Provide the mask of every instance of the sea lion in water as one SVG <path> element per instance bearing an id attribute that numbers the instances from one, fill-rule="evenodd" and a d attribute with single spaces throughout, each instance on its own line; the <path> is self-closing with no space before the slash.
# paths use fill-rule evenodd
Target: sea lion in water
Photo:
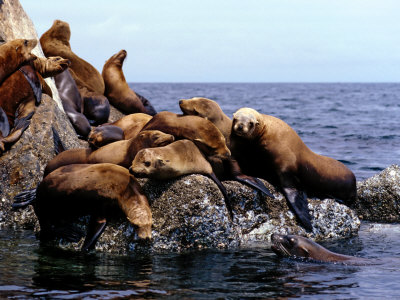
<path id="1" fill-rule="evenodd" d="M 287 257 L 296 258 L 319 261 L 322 262 L 337 262 L 345 264 L 366 264 L 370 263 L 370 260 L 363 258 L 345 255 L 332 252 L 318 244 L 304 237 L 295 235 L 289 235 L 271 234 L 271 241 L 273 244 L 270 248 L 280 257 Z"/>
<path id="2" fill-rule="evenodd" d="M 134 113 L 123 117 L 120 119 L 112 123 L 103 124 L 91 130 L 88 141 L 91 146 L 98 148 L 105 145 L 119 140 L 126 139 L 130 139 L 137 136 L 137 135 L 152 117 L 150 115 L 142 113 Z"/>
<path id="3" fill-rule="evenodd" d="M 123 63 L 127 55 L 126 50 L 121 50 L 109 58 L 105 63 L 103 67 L 102 74 L 105 86 L 105 90 L 104 95 L 109 99 L 110 103 L 125 114 L 138 113 L 144 113 L 154 116 L 156 112 L 148 100 L 141 96 L 140 97 L 131 89 L 126 81 L 122 69 Z"/>
<path id="4" fill-rule="evenodd" d="M 152 214 L 146 197 L 137 181 L 125 168 L 112 164 L 96 164 L 92 165 L 82 164 L 75 164 L 62 167 L 47 175 L 39 185 L 36 191 L 36 198 L 34 202 L 34 209 L 39 221 L 41 230 L 40 239 L 51 239 L 57 237 L 63 237 L 68 239 L 72 222 L 82 216 L 90 215 L 85 241 L 82 247 L 82 252 L 94 248 L 96 242 L 106 226 L 106 222 L 111 218 L 120 217 L 122 211 L 131 224 L 135 226 L 139 238 L 146 239 L 151 238 Z M 32 196 L 28 193 L 25 197 Z"/>
<path id="5" fill-rule="evenodd" d="M 136 177 L 146 177 L 163 180 L 175 178 L 183 175 L 194 174 L 202 174 L 212 179 L 217 185 L 221 191 L 224 197 L 230 220 L 233 220 L 233 214 L 228 195 L 225 188 L 214 173 L 211 165 L 205 158 L 196 145 L 191 140 L 182 139 L 163 147 L 151 148 L 146 148 L 139 151 L 132 162 L 129 171 Z"/>
<path id="6" fill-rule="evenodd" d="M 26 39 L 14 39 L 16 40 L 9 41 L 1 45 L 0 46 L 0 84 L 10 75 L 13 73 L 21 66 L 25 63 L 35 60 L 36 56 L 34 54 L 30 53 L 37 44 L 37 40 L 33 39 L 28 40 Z"/>
<path id="7" fill-rule="evenodd" d="M 356 180 L 354 174 L 342 163 L 332 158 L 316 154 L 309 149 L 293 129 L 283 121 L 277 118 L 259 113 L 255 110 L 250 108 L 241 108 L 234 114 L 233 119 L 231 142 L 232 155 L 236 158 L 243 172 L 247 174 L 265 179 L 280 186 L 290 207 L 296 215 L 305 229 L 312 231 L 311 218 L 308 208 L 306 193 L 310 196 L 322 197 L 331 197 L 347 201 L 354 199 L 356 195 Z"/>
<path id="8" fill-rule="evenodd" d="M 107 145 L 96 150 L 86 149 L 87 148 L 75 149 L 70 149 L 62 152 L 48 162 L 43 175 L 45 176 L 59 167 L 72 164 L 82 164 L 111 163 L 122 166 L 126 168 L 129 168 L 138 151 L 144 148 L 148 148 L 164 146 L 174 141 L 174 136 L 155 130 L 141 132 L 137 137 L 128 140 L 118 141 Z"/>
<path id="9" fill-rule="evenodd" d="M 179 101 L 179 105 L 182 111 L 186 115 L 192 115 L 199 116 L 208 120 L 212 122 L 221 132 L 224 135 L 228 148 L 230 144 L 230 139 L 232 124 L 232 120 L 225 114 L 217 103 L 213 100 L 201 97 L 195 97 L 190 99 L 183 99 Z"/>

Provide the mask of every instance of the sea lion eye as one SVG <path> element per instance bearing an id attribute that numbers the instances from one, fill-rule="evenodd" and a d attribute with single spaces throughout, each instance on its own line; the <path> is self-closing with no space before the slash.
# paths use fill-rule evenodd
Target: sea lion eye
<path id="1" fill-rule="evenodd" d="M 294 239 L 293 237 L 289 239 L 289 242 L 293 245 L 294 245 L 296 241 L 295 238 Z"/>
<path id="2" fill-rule="evenodd" d="M 145 161 L 144 164 L 146 167 L 150 167 L 151 163 L 150 161 Z"/>
<path id="3" fill-rule="evenodd" d="M 28 40 L 24 40 L 24 46 L 28 46 Z"/>

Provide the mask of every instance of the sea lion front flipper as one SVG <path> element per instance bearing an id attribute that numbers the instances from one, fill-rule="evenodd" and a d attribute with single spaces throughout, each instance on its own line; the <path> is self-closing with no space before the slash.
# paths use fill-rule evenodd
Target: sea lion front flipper
<path id="1" fill-rule="evenodd" d="M 224 197 L 227 210 L 228 210 L 228 216 L 230 221 L 232 222 L 233 220 L 233 213 L 231 203 L 230 204 L 231 200 L 230 197 L 229 197 L 225 188 L 221 182 L 216 176 L 214 173 L 208 174 L 208 176 L 216 183 Z"/>
<path id="2" fill-rule="evenodd" d="M 262 181 L 261 181 L 257 178 L 242 174 L 240 175 L 235 175 L 235 180 L 236 180 L 251 187 L 256 189 L 275 200 L 275 197 L 270 191 L 263 183 Z"/>
<path id="3" fill-rule="evenodd" d="M 31 189 L 20 193 L 14 197 L 14 201 L 12 205 L 12 210 L 16 210 L 27 207 L 30 204 L 36 199 L 36 187 L 35 189 Z"/>
<path id="4" fill-rule="evenodd" d="M 54 145 L 55 149 L 55 154 L 57 155 L 62 152 L 66 150 L 56 129 L 52 126 L 53 140 Z"/>
<path id="5" fill-rule="evenodd" d="M 6 114 L 4 110 L 0 107 L 0 135 L 2 135 L 4 137 L 8 136 L 10 132 L 10 125 Z"/>
<path id="6" fill-rule="evenodd" d="M 87 227 L 87 232 L 85 240 L 83 245 L 81 249 L 82 253 L 90 250 L 93 249 L 98 239 L 103 232 L 107 223 L 105 218 L 100 219 L 92 215 L 90 219 L 89 223 Z"/>
<path id="7" fill-rule="evenodd" d="M 302 225 L 306 230 L 312 232 L 313 228 L 311 222 L 311 216 L 308 209 L 308 203 L 306 194 L 304 192 L 293 187 L 282 187 L 285 196 L 287 200 L 289 206 L 295 214 Z"/>

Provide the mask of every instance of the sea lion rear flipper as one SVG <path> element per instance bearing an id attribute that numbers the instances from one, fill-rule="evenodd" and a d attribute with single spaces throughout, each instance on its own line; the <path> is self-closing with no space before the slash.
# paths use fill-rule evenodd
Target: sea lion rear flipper
<path id="1" fill-rule="evenodd" d="M 30 204 L 36 199 L 36 187 L 35 189 L 31 189 L 20 193 L 14 197 L 14 202 L 12 205 L 12 210 L 16 210 L 27 207 Z"/>
<path id="2" fill-rule="evenodd" d="M 8 119 L 6 114 L 4 110 L 0 107 L 0 135 L 2 135 L 4 137 L 8 136 L 10 132 L 10 127 Z"/>
<path id="3" fill-rule="evenodd" d="M 225 188 L 222 184 L 220 180 L 218 179 L 214 173 L 208 174 L 208 176 L 216 183 L 224 197 L 227 210 L 228 210 L 228 216 L 230 221 L 232 222 L 233 220 L 233 213 L 231 205 L 231 200 L 227 193 L 226 189 Z"/>
<path id="4" fill-rule="evenodd" d="M 55 153 L 57 155 L 62 152 L 66 150 L 57 131 L 52 125 L 53 138 Z"/>
<path id="5" fill-rule="evenodd" d="M 275 199 L 275 197 L 270 191 L 264 184 L 264 183 L 257 178 L 242 174 L 240 175 L 235 175 L 235 180 L 236 180 L 251 187 L 256 189 L 268 196 L 274 199 Z"/>
<path id="6" fill-rule="evenodd" d="M 81 249 L 82 253 L 90 250 L 93 249 L 98 239 L 103 232 L 105 228 L 107 223 L 105 219 L 99 219 L 99 218 L 92 215 L 90 219 L 89 223 L 87 227 L 87 232 L 85 240 L 83 245 Z"/>
<path id="7" fill-rule="evenodd" d="M 313 229 L 311 222 L 311 216 L 308 209 L 308 203 L 306 194 L 302 191 L 292 187 L 283 187 L 283 192 L 287 200 L 289 206 L 295 214 L 302 225 L 307 231 L 312 231 Z"/>

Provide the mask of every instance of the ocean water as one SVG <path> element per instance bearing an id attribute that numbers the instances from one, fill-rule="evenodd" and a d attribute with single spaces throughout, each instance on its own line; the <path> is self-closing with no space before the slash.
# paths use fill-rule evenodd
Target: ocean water
<path id="1" fill-rule="evenodd" d="M 371 264 L 359 266 L 350 266 L 338 264 L 311 263 L 279 258 L 269 249 L 269 245 L 258 243 L 250 247 L 224 250 L 207 249 L 182 253 L 134 254 L 123 256 L 99 253 L 81 254 L 41 245 L 31 230 L 0 229 L 0 298 L 21 299 L 137 299 L 250 299 L 287 298 L 318 299 L 365 299 L 400 298 L 398 286 L 400 279 L 400 224 L 380 224 L 363 222 L 358 236 L 346 239 L 325 241 L 322 245 L 336 252 L 370 258 Z M 308 146 L 315 152 L 333 157 L 343 162 L 355 173 L 358 180 L 368 178 L 392 164 L 399 164 L 400 150 L 400 84 L 201 84 L 140 83 L 132 85 L 135 90 L 150 100 L 158 111 L 165 110 L 179 112 L 178 99 L 199 96 L 207 97 L 217 101 L 227 115 L 231 116 L 238 108 L 247 106 L 282 119 L 295 129 Z"/>

